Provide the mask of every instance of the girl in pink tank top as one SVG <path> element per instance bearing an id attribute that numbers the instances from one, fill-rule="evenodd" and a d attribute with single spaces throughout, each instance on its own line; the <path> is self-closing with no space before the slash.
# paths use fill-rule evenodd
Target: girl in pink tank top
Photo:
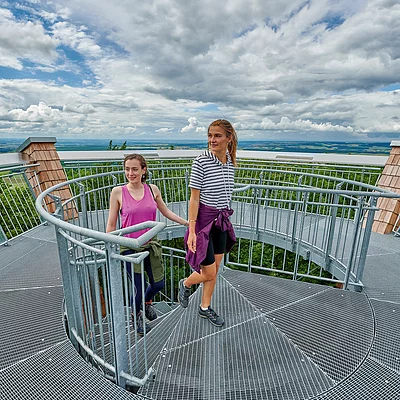
<path id="1" fill-rule="evenodd" d="M 128 185 L 122 186 L 122 202 L 120 210 L 121 220 L 121 228 L 127 227 L 147 221 L 156 221 L 156 216 L 157 204 L 150 190 L 149 186 L 145 183 L 144 188 L 144 195 L 140 200 L 136 200 L 129 192 Z M 124 236 L 133 238 L 137 238 L 150 229 L 148 228 L 136 232 L 132 232 Z"/>
<path id="2" fill-rule="evenodd" d="M 113 188 L 110 198 L 110 206 L 106 232 L 116 231 L 118 216 L 120 216 L 121 228 L 132 226 L 147 221 L 155 221 L 157 208 L 166 218 L 177 223 L 188 226 L 188 222 L 168 209 L 161 196 L 160 190 L 154 185 L 149 185 L 145 183 L 147 176 L 147 165 L 145 160 L 141 155 L 133 154 L 125 157 L 124 162 L 125 175 L 128 181 L 126 185 Z M 153 297 L 164 287 L 164 276 L 163 263 L 161 257 L 161 244 L 154 238 L 139 249 L 135 250 L 121 247 L 121 254 L 126 255 L 145 250 L 149 251 L 149 256 L 144 259 L 144 267 L 149 285 L 145 282 L 146 287 L 144 303 L 142 297 L 142 282 L 140 266 L 134 264 L 133 270 L 130 262 L 124 263 L 128 274 L 135 287 L 135 302 L 131 297 L 132 321 L 136 320 L 135 328 L 138 334 L 143 334 L 151 329 L 145 322 L 140 308 L 144 309 L 146 318 L 151 321 L 158 317 L 152 305 Z M 144 229 L 125 235 L 136 239 L 150 229 Z M 133 317 L 136 312 L 136 318 Z"/>

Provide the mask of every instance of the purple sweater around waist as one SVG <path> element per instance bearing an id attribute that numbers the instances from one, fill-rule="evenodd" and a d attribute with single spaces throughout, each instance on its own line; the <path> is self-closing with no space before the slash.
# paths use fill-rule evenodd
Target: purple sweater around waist
<path id="1" fill-rule="evenodd" d="M 205 205 L 200 203 L 195 229 L 196 235 L 196 252 L 194 253 L 187 248 L 187 239 L 189 234 L 189 230 L 187 230 L 184 240 L 186 251 L 186 260 L 191 267 L 197 272 L 200 273 L 200 264 L 206 257 L 209 240 L 209 236 L 211 229 L 214 225 L 222 231 L 228 231 L 226 251 L 228 253 L 236 242 L 236 238 L 233 227 L 229 219 L 229 217 L 233 214 L 233 210 L 227 208 L 223 209 L 219 209 Z"/>

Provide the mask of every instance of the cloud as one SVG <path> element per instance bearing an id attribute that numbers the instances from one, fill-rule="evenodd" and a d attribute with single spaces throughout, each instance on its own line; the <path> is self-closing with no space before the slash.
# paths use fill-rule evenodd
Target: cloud
<path id="1" fill-rule="evenodd" d="M 58 44 L 57 40 L 46 33 L 44 28 L 39 22 L 23 21 L 17 21 L 9 10 L 0 8 L 0 66 L 21 70 L 23 69 L 22 59 L 41 64 L 52 64 L 58 57 L 55 50 Z"/>
<path id="2" fill-rule="evenodd" d="M 19 121 L 23 121 L 38 122 L 53 121 L 57 121 L 61 118 L 61 114 L 60 110 L 52 108 L 48 106 L 45 103 L 41 102 L 37 105 L 32 105 L 27 108 L 27 110 L 17 109 L 11 110 L 8 114 L 12 120 Z"/>
<path id="3" fill-rule="evenodd" d="M 69 112 L 81 114 L 91 114 L 95 112 L 95 108 L 91 105 L 90 104 L 76 105 L 71 105 L 67 104 L 63 106 L 63 111 L 65 112 Z"/>
<path id="4" fill-rule="evenodd" d="M 309 120 L 300 120 L 300 119 L 293 121 L 286 117 L 282 117 L 279 122 L 275 123 L 271 119 L 267 118 L 263 118 L 261 122 L 257 123 L 249 124 L 242 124 L 240 123 L 236 125 L 238 129 L 245 130 L 263 130 L 296 131 L 298 130 L 303 131 L 316 131 L 321 132 L 325 131 L 330 132 L 338 131 L 349 132 L 353 132 L 353 128 L 349 126 L 346 127 L 338 125 L 334 125 L 330 123 L 315 123 Z"/>
<path id="5" fill-rule="evenodd" d="M 50 2 L 3 2 L 0 11 L 0 113 L 1 135 L 51 132 L 55 135 L 135 135 L 186 139 L 196 133 L 203 134 L 212 120 L 225 117 L 240 128 L 241 138 L 301 137 L 355 140 L 381 137 L 400 138 L 398 125 L 400 60 L 400 3 L 389 0 L 334 0 L 307 1 L 301 0 L 255 0 L 203 1 L 201 13 L 193 2 L 178 4 L 174 1 L 132 3 L 127 0 L 112 2 L 104 0 L 54 0 Z"/>
<path id="6" fill-rule="evenodd" d="M 96 57 L 100 56 L 102 52 L 101 47 L 86 33 L 87 29 L 85 26 L 81 26 L 77 27 L 67 22 L 63 21 L 61 22 L 57 22 L 53 25 L 52 30 L 54 38 L 59 40 L 61 43 L 66 45 L 80 53 L 81 53 L 87 56 Z"/>
<path id="7" fill-rule="evenodd" d="M 189 124 L 181 129 L 181 130 L 182 133 L 186 133 L 192 131 L 198 132 L 202 132 L 206 131 L 206 128 L 203 126 L 199 126 L 199 122 L 198 122 L 197 118 L 193 117 L 189 117 L 188 120 Z"/>
<path id="8" fill-rule="evenodd" d="M 167 133 L 172 131 L 174 129 L 172 128 L 159 128 L 161 129 L 156 129 L 155 132 L 160 133 Z"/>

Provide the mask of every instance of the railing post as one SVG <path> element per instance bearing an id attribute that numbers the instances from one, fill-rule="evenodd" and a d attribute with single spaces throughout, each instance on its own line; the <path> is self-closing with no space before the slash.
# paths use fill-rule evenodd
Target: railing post
<path id="1" fill-rule="evenodd" d="M 73 290 L 72 275 L 71 267 L 69 261 L 68 241 L 60 234 L 59 229 L 61 228 L 55 227 L 55 230 L 61 270 L 63 285 L 63 290 L 66 309 L 67 321 L 67 326 L 69 337 L 75 348 L 77 345 L 75 338 L 71 333 L 71 328 L 75 328 L 79 332 L 81 337 L 82 337 L 80 328 L 77 324 L 77 320 L 76 311 L 79 307 L 75 308 L 75 296 Z M 78 317 L 79 321 L 83 319 Z"/>
<path id="2" fill-rule="evenodd" d="M 260 189 L 258 188 L 257 187 L 256 192 L 257 207 L 256 222 L 256 226 L 255 224 L 256 230 L 256 237 L 258 241 L 259 239 L 259 226 L 261 207 L 261 200 Z M 259 185 L 263 184 L 262 183 L 263 177 L 263 172 L 261 172 L 259 176 Z"/>
<path id="3" fill-rule="evenodd" d="M 259 208 L 257 204 L 258 192 L 258 188 L 253 188 L 253 202 L 249 205 L 251 206 L 251 210 L 250 223 L 253 224 L 252 234 L 252 238 L 250 241 L 249 253 L 248 268 L 248 272 L 252 273 L 252 269 L 251 267 L 253 259 L 254 240 L 258 240 L 258 234 L 259 228 L 258 230 L 259 216 Z"/>
<path id="4" fill-rule="evenodd" d="M 187 169 L 185 172 L 185 181 L 186 199 L 186 214 L 188 220 L 189 218 L 188 210 L 189 206 L 189 172 Z"/>
<path id="5" fill-rule="evenodd" d="M 87 208 L 87 206 L 85 194 L 86 194 L 85 191 L 84 185 L 78 182 L 77 185 L 79 186 L 80 192 L 81 209 L 82 223 L 84 228 L 88 228 Z"/>
<path id="6" fill-rule="evenodd" d="M 63 291 L 67 315 L 67 328 L 69 337 L 75 348 L 77 347 L 77 343 L 75 337 L 71 332 L 71 328 L 75 328 L 80 333 L 80 329 L 77 325 L 75 302 L 76 298 L 73 289 L 73 284 L 71 267 L 67 239 L 61 235 L 57 226 L 55 226 L 55 231 L 58 250 L 60 264 L 63 284 Z M 52 198 L 55 202 L 56 210 L 60 210 L 61 204 L 61 198 L 53 195 Z M 57 214 L 54 214 L 56 218 L 62 219 L 63 212 L 61 215 Z M 82 321 L 82 314 L 80 317 Z M 77 310 L 80 310 L 79 306 Z"/>
<path id="7" fill-rule="evenodd" d="M 355 221 L 353 238 L 350 251 L 349 262 L 347 267 L 345 276 L 343 289 L 347 289 L 351 271 L 353 267 L 354 261 L 354 256 L 355 252 L 358 233 L 361 222 L 360 221 L 361 211 L 363 206 L 364 196 L 361 196 L 358 200 L 359 203 L 354 220 Z"/>
<path id="8" fill-rule="evenodd" d="M 174 302 L 174 278 L 173 259 L 173 253 L 171 249 L 170 251 L 170 289 L 170 293 L 171 303 L 173 306 Z"/>
<path id="9" fill-rule="evenodd" d="M 371 234 L 372 230 L 372 226 L 374 221 L 374 217 L 375 213 L 378 209 L 376 206 L 377 202 L 377 197 L 371 197 L 370 205 L 368 211 L 367 221 L 366 221 L 364 234 L 363 241 L 361 247 L 360 256 L 357 270 L 356 279 L 356 283 L 359 283 L 362 279 L 365 266 L 365 262 L 370 241 Z M 356 286 L 355 289 L 357 291 L 361 291 L 361 287 Z"/>
<path id="10" fill-rule="evenodd" d="M 126 345 L 126 328 L 123 298 L 121 266 L 119 261 L 111 256 L 115 251 L 116 245 L 111 243 L 105 243 L 106 262 L 108 279 L 110 308 L 111 330 L 113 340 L 112 342 L 115 364 L 115 378 L 117 384 L 125 389 L 126 379 L 121 376 L 121 372 L 128 372 L 128 355 Z"/>
<path id="11" fill-rule="evenodd" d="M 296 200 L 294 214 L 293 220 L 292 235 L 291 241 L 292 251 L 294 250 L 295 239 L 296 235 L 297 225 L 297 219 L 299 206 L 300 198 L 300 192 L 297 192 L 296 195 Z M 298 186 L 300 186 L 302 181 L 303 176 L 300 176 L 298 180 Z"/>
<path id="12" fill-rule="evenodd" d="M 0 245 L 8 246 L 8 239 L 3 229 L 0 224 Z"/>
<path id="13" fill-rule="evenodd" d="M 304 193 L 303 204 L 303 208 L 302 217 L 300 223 L 299 231 L 300 233 L 298 236 L 296 248 L 296 253 L 294 269 L 293 274 L 293 280 L 297 279 L 298 268 L 299 264 L 300 251 L 301 245 L 304 226 L 304 224 L 307 208 L 307 204 L 309 195 L 309 191 Z"/>
<path id="14" fill-rule="evenodd" d="M 161 173 L 162 177 L 163 191 L 163 197 L 166 204 L 167 204 L 173 199 L 169 199 L 169 194 L 167 190 L 166 184 L 165 173 L 163 166 L 163 161 L 161 161 Z"/>
<path id="15" fill-rule="evenodd" d="M 35 202 L 37 196 L 36 195 L 28 178 L 26 175 L 26 170 L 22 173 L 24 180 Z M 41 187 L 35 170 L 33 170 L 33 174 L 36 182 L 39 193 L 41 193 Z M 39 214 L 39 216 L 41 223 L 47 223 L 47 222 L 44 218 L 44 217 Z"/>
<path id="16" fill-rule="evenodd" d="M 339 202 L 339 196 L 336 192 L 333 197 L 333 202 L 331 210 L 330 224 L 329 229 L 327 241 L 325 253 L 325 267 L 329 272 L 329 268 L 331 261 L 330 255 L 332 250 L 334 234 L 335 230 L 336 220 Z M 339 190 L 343 183 L 342 181 L 341 183 L 336 186 L 336 189 Z"/>

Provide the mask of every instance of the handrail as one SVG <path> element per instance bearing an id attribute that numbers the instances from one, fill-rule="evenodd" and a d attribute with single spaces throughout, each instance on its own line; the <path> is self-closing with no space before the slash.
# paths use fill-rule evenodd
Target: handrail
<path id="1" fill-rule="evenodd" d="M 72 331 L 71 339 L 76 346 L 84 349 L 89 357 L 96 360 L 101 359 L 104 366 L 111 366 L 117 383 L 124 388 L 128 381 L 141 385 L 152 375 L 147 345 L 147 334 L 140 340 L 135 331 L 140 316 L 135 304 L 130 309 L 130 300 L 135 290 L 127 275 L 127 263 L 140 264 L 142 287 L 144 293 L 144 261 L 148 251 L 132 256 L 119 255 L 118 245 L 136 249 L 148 242 L 156 234 L 172 237 L 171 233 L 180 227 L 169 226 L 166 233 L 165 223 L 150 221 L 108 233 L 104 232 L 108 209 L 109 193 L 112 187 L 118 184 L 117 175 L 122 175 L 124 171 L 114 171 L 76 178 L 56 185 L 40 194 L 36 201 L 36 208 L 43 219 L 55 225 L 64 285 L 64 292 L 67 314 Z M 400 199 L 400 195 L 364 183 L 312 173 L 263 169 L 272 173 L 285 174 L 300 178 L 287 185 L 262 184 L 263 177 L 244 179 L 234 187 L 232 205 L 237 210 L 231 218 L 238 238 L 238 251 L 236 256 L 229 254 L 226 258 L 226 265 L 233 265 L 251 272 L 259 270 L 270 271 L 296 279 L 315 278 L 322 282 L 342 284 L 344 289 L 361 290 L 363 265 L 370 235 L 376 199 L 380 197 Z M 161 186 L 174 200 L 180 208 L 187 200 L 187 166 L 179 167 L 151 169 L 154 177 L 158 171 L 164 172 L 158 179 L 163 183 L 170 178 L 166 172 L 171 171 L 171 182 L 172 188 Z M 169 277 L 164 277 L 169 286 L 162 295 L 173 305 L 176 294 L 174 271 L 179 260 L 183 260 L 184 251 L 165 247 L 164 260 L 169 260 Z M 276 267 L 273 261 L 270 266 L 263 261 L 263 254 L 269 251 L 267 245 L 272 247 L 271 258 L 275 257 L 278 248 L 283 250 L 283 267 Z M 328 189 L 302 184 L 307 177 L 335 183 L 334 188 Z M 76 194 L 62 202 L 54 193 L 68 186 L 78 190 Z M 56 204 L 56 211 L 53 215 L 42 207 L 48 195 Z M 123 236 L 130 232 L 150 229 L 136 239 Z M 104 337 L 107 332 L 108 341 L 109 351 L 105 351 Z M 302 260 L 309 261 L 306 271 L 302 269 Z M 295 255 L 291 262 L 287 264 L 288 252 Z M 345 183 L 352 185 L 350 191 L 340 187 Z M 320 268 L 319 276 L 312 273 L 316 266 Z M 101 308 L 101 296 L 104 296 L 105 310 Z M 254 171 L 245 167 L 238 172 Z M 249 250 L 240 254 L 240 246 Z M 262 252 L 255 251 L 257 243 Z M 132 327 L 130 320 L 131 311 L 133 316 Z M 325 276 L 322 271 L 326 271 L 331 276 Z M 98 336 L 101 344 L 95 341 Z M 62 218 L 71 219 L 71 223 Z"/>
<path id="2" fill-rule="evenodd" d="M 138 238 L 129 238 L 121 236 L 117 236 L 107 233 L 96 231 L 92 229 L 77 226 L 64 221 L 52 215 L 42 207 L 43 199 L 52 192 L 70 184 L 85 180 L 89 177 L 83 177 L 72 180 L 71 180 L 57 184 L 52 187 L 45 190 L 38 196 L 35 202 L 36 209 L 45 220 L 65 230 L 68 230 L 76 234 L 103 241 L 134 248 L 138 248 L 147 242 L 161 231 L 165 227 L 165 223 L 149 221 L 143 223 L 139 226 L 131 228 L 137 230 L 148 228 L 151 229 Z M 90 177 L 99 177 L 109 175 L 109 173 L 102 173 Z"/>

